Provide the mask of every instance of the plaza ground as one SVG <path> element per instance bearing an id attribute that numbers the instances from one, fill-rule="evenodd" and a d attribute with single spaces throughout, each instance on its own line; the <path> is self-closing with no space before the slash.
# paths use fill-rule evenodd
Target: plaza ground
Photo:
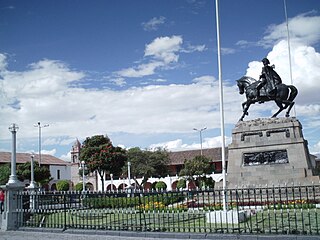
<path id="1" fill-rule="evenodd" d="M 182 233 L 178 234 L 170 233 L 169 234 L 163 233 L 152 233 L 130 232 L 119 232 L 115 231 L 103 232 L 98 232 L 89 230 L 73 231 L 68 230 L 64 232 L 59 229 L 50 232 L 36 231 L 34 228 L 33 231 L 24 231 L 20 230 L 16 231 L 4 231 L 0 232 L 0 240 L 40 240 L 44 239 L 48 240 L 52 240 L 56 239 L 61 240 L 160 240 L 164 240 L 199 239 L 232 240 L 236 239 L 251 240 L 309 240 L 319 240 L 320 236 L 296 235 L 249 235 L 215 234 L 210 235 L 202 234 L 186 234 Z"/>

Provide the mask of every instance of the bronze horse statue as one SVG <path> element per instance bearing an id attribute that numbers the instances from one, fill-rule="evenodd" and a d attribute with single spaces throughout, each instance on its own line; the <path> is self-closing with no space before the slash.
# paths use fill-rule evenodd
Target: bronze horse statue
<path id="1" fill-rule="evenodd" d="M 295 103 L 294 100 L 298 93 L 298 91 L 296 87 L 292 85 L 286 85 L 282 83 L 277 85 L 275 93 L 271 95 L 267 93 L 265 88 L 260 88 L 260 93 L 257 98 L 257 85 L 262 81 L 246 76 L 244 76 L 237 81 L 237 85 L 239 89 L 239 94 L 246 94 L 246 101 L 242 103 L 243 113 L 239 121 L 243 121 L 245 115 L 248 115 L 248 111 L 251 104 L 255 104 L 256 102 L 263 103 L 269 101 L 274 101 L 280 109 L 271 117 L 275 117 L 283 110 L 288 108 L 288 109 L 285 115 L 286 117 L 290 117 L 290 111 Z"/>

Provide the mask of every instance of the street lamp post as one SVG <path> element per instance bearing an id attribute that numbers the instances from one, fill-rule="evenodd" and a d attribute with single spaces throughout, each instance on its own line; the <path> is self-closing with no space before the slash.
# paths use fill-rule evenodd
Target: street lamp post
<path id="1" fill-rule="evenodd" d="M 36 184 L 34 180 L 34 154 L 32 154 L 31 157 L 31 178 L 29 188 L 32 188 L 33 189 L 37 187 Z"/>
<path id="2" fill-rule="evenodd" d="M 13 123 L 12 123 L 9 128 L 9 129 L 12 134 L 12 146 L 11 163 L 11 174 L 9 178 L 8 184 L 15 184 L 19 182 L 16 175 L 16 132 L 17 132 L 19 128 L 17 124 Z"/>
<path id="3" fill-rule="evenodd" d="M 198 131 L 200 135 L 200 155 L 202 156 L 203 155 L 202 152 L 202 131 L 206 130 L 208 128 L 206 127 L 205 127 L 201 129 L 193 128 L 193 130 Z"/>
<path id="4" fill-rule="evenodd" d="M 34 127 L 38 127 L 39 139 L 38 138 L 39 142 L 38 144 L 39 146 L 39 168 L 41 165 L 41 128 L 44 128 L 49 126 L 49 124 L 45 124 L 41 126 L 41 123 L 39 122 L 36 124 L 34 124 Z"/>
<path id="5" fill-rule="evenodd" d="M 131 189 L 131 167 L 130 169 L 131 165 L 131 163 L 129 160 L 128 165 L 128 178 L 129 186 Z"/>
<path id="6" fill-rule="evenodd" d="M 83 186 L 82 189 L 84 193 L 85 191 L 85 167 L 86 169 L 85 161 L 81 161 L 81 163 L 79 169 L 82 170 L 82 180 Z"/>
<path id="7" fill-rule="evenodd" d="M 111 180 L 111 190 L 113 193 L 114 188 L 113 190 L 113 174 L 111 172 L 110 176 Z"/>

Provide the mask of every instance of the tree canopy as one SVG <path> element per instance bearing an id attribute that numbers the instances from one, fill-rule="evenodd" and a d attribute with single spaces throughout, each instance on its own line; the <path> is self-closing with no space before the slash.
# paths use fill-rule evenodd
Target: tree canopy
<path id="1" fill-rule="evenodd" d="M 186 177 L 191 180 L 196 180 L 194 176 L 198 176 L 197 177 L 200 181 L 201 176 L 204 174 L 209 174 L 213 172 L 213 170 L 210 164 L 210 159 L 204 156 L 197 156 L 192 159 L 186 160 L 184 164 L 184 168 L 181 170 L 179 175 L 182 176 Z"/>
<path id="2" fill-rule="evenodd" d="M 11 171 L 10 164 L 5 164 L 0 166 L 0 185 L 3 185 L 7 183 L 9 179 L 9 177 L 11 173 Z"/>
<path id="3" fill-rule="evenodd" d="M 97 171 L 100 177 L 102 184 L 102 189 L 104 189 L 104 179 L 105 173 L 112 173 L 116 176 L 120 176 L 122 166 L 124 165 L 126 158 L 125 152 L 122 148 L 113 146 L 110 140 L 107 136 L 100 135 L 96 135 L 91 137 L 87 137 L 82 146 L 80 153 L 80 160 L 85 162 L 86 165 L 90 172 Z"/>
<path id="4" fill-rule="evenodd" d="M 149 177 L 163 177 L 168 174 L 168 170 L 167 165 L 169 161 L 169 157 L 167 151 L 163 149 L 156 149 L 155 151 L 143 150 L 137 147 L 127 150 L 127 158 L 129 162 L 130 160 L 131 166 L 131 175 L 138 177 L 143 177 L 142 184 L 146 182 Z M 125 176 L 127 173 L 127 168 L 123 167 L 123 172 Z"/>
<path id="5" fill-rule="evenodd" d="M 34 181 L 41 184 L 41 185 L 46 184 L 52 179 L 51 174 L 49 168 L 45 166 L 40 166 L 39 168 L 39 165 L 35 160 L 34 165 Z M 25 162 L 27 163 L 17 165 L 17 176 L 20 181 L 29 180 L 31 179 L 31 162 Z"/>

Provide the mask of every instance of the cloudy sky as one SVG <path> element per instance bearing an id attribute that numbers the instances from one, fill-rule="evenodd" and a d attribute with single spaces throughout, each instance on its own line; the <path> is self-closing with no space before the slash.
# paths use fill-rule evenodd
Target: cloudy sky
<path id="1" fill-rule="evenodd" d="M 42 151 L 68 161 L 72 143 L 77 139 L 82 142 L 86 137 L 98 134 L 108 135 L 114 144 L 128 148 L 133 147 L 150 148 L 161 146 L 171 150 L 200 149 L 199 133 L 192 129 L 208 128 L 202 132 L 204 148 L 221 146 L 215 8 L 215 0 L 123 0 L 97 1 L 1 0 L 0 8 L 0 151 L 11 151 L 11 134 L 8 129 L 11 123 L 19 124 L 17 152 L 38 152 L 38 128 L 33 125 L 39 122 L 50 126 L 42 129 Z M 239 95 L 235 81 L 245 74 L 258 79 L 261 71 L 261 58 L 268 57 L 285 83 L 297 86 L 299 93 L 293 113 L 303 125 L 304 137 L 309 141 L 309 148 L 312 153 L 320 153 L 320 2 L 316 0 L 286 0 L 290 41 L 292 72 L 292 82 L 290 76 L 284 2 L 280 0 L 259 1 L 253 0 L 222 0 L 220 4 L 220 26 L 226 138 L 227 145 L 230 141 L 231 132 L 241 115 L 241 104 L 244 100 L 244 96 Z M 247 120 L 263 117 L 270 117 L 277 109 L 273 102 L 252 106 Z"/>

